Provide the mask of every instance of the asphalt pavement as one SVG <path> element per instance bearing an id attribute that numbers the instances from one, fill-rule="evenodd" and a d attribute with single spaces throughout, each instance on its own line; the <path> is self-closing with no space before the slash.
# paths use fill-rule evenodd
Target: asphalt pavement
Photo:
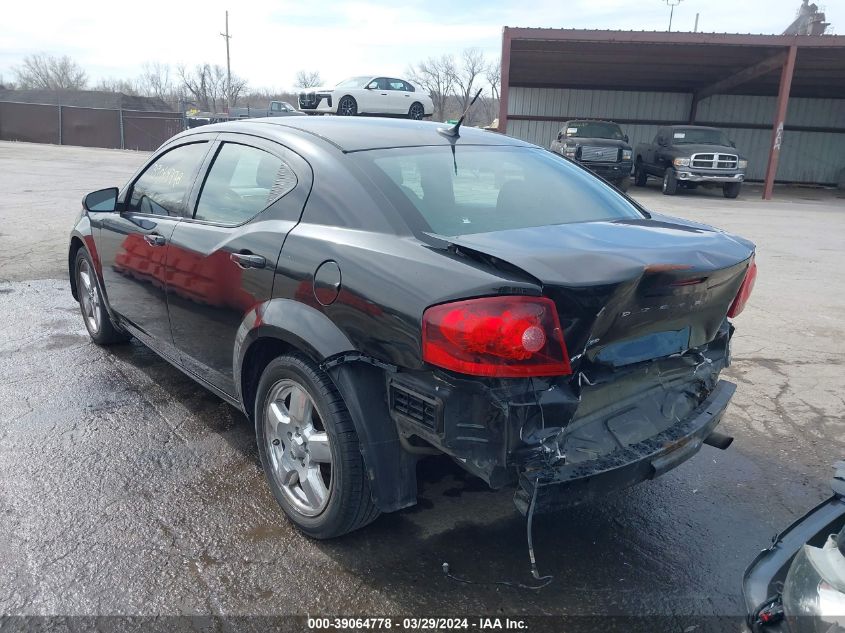
<path id="1" fill-rule="evenodd" d="M 750 238 L 758 244 L 759 277 L 748 308 L 736 320 L 732 367 L 725 374 L 739 386 L 720 429 L 737 437 L 727 452 L 705 446 L 696 457 L 659 479 L 564 513 L 535 517 L 535 545 L 541 573 L 555 577 L 546 588 L 535 590 L 494 583 L 502 581 L 530 584 L 524 519 L 514 510 L 510 491 L 493 492 L 443 458 L 421 463 L 419 504 L 336 541 L 316 542 L 300 535 L 282 515 L 264 482 L 251 427 L 246 418 L 136 342 L 103 350 L 90 342 L 67 282 L 67 236 L 84 192 L 123 183 L 147 157 L 135 152 L 0 142 L 0 595 L 0 616 L 271 616 L 304 615 L 574 616 L 651 615 L 672 631 L 739 630 L 742 570 L 775 533 L 828 495 L 832 462 L 845 456 L 845 280 L 845 199 L 834 192 L 779 190 L 775 201 L 763 202 L 752 187 L 732 202 L 713 192 L 685 192 L 670 199 L 653 186 L 631 191 L 647 208 L 709 223 Z M 582 619 L 581 629 L 610 630 L 605 619 Z M 447 561 L 453 574 L 472 582 L 460 583 L 442 574 Z"/>

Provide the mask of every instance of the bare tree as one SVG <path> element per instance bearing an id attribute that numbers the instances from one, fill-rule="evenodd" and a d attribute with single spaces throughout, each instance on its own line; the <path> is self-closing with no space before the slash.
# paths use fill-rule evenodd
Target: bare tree
<path id="1" fill-rule="evenodd" d="M 143 64 L 142 72 L 137 81 L 139 92 L 145 96 L 155 97 L 167 101 L 172 101 L 174 94 L 174 87 L 171 78 L 169 65 L 158 62 L 147 62 Z"/>
<path id="2" fill-rule="evenodd" d="M 485 72 L 485 78 L 490 87 L 490 98 L 483 98 L 483 105 L 486 115 L 487 121 L 491 123 L 499 116 L 500 88 L 500 75 L 501 73 L 500 62 L 498 60 L 487 65 Z"/>
<path id="3" fill-rule="evenodd" d="M 318 71 L 309 71 L 301 70 L 296 73 L 295 87 L 300 88 L 307 88 L 322 86 L 323 81 Z"/>
<path id="4" fill-rule="evenodd" d="M 76 62 L 66 55 L 59 57 L 40 53 L 26 56 L 21 65 L 13 69 L 17 80 L 18 87 L 24 89 L 73 90 L 84 89 L 87 84 L 87 74 Z"/>
<path id="5" fill-rule="evenodd" d="M 444 55 L 439 58 L 431 57 L 415 66 L 409 67 L 408 71 L 411 81 L 428 92 L 434 104 L 433 119 L 442 121 L 446 118 L 448 101 L 453 91 L 455 71 L 455 61 L 451 55 Z"/>
<path id="6" fill-rule="evenodd" d="M 501 64 L 498 60 L 490 63 L 487 67 L 485 73 L 485 77 L 491 88 L 491 95 L 494 100 L 499 100 L 500 96 L 501 70 Z"/>
<path id="7" fill-rule="evenodd" d="M 463 51 L 459 60 L 452 68 L 452 78 L 456 95 L 462 112 L 467 106 L 475 94 L 480 79 L 485 76 L 487 65 L 483 52 L 477 48 L 468 48 Z M 469 114 L 467 118 L 471 120 L 473 115 Z"/>
<path id="8" fill-rule="evenodd" d="M 177 67 L 177 73 L 185 89 L 193 99 L 199 109 L 207 111 L 218 112 L 225 110 L 226 100 L 226 71 L 222 66 L 205 63 L 196 66 L 194 70 L 190 71 L 184 66 Z M 235 105 L 237 100 L 246 88 L 247 82 L 233 74 L 231 81 L 231 104 Z"/>
<path id="9" fill-rule="evenodd" d="M 0 89 L 5 89 L 14 90 L 16 86 L 12 81 L 6 80 L 2 74 L 0 74 Z"/>
<path id="10" fill-rule="evenodd" d="M 138 95 L 138 91 L 136 86 L 131 80 L 112 78 L 103 78 L 94 86 L 94 90 L 106 92 L 110 92 L 121 93 L 129 95 Z"/>

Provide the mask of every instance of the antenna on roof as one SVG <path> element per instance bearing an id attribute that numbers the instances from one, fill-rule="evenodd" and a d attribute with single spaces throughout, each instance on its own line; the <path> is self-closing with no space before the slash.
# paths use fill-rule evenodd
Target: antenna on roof
<path id="1" fill-rule="evenodd" d="M 458 121 L 452 126 L 448 128 L 440 128 L 436 131 L 441 134 L 448 137 L 457 138 L 460 136 L 459 131 L 462 124 L 471 107 L 481 94 L 483 89 L 479 89 L 474 97 L 467 106 Z"/>

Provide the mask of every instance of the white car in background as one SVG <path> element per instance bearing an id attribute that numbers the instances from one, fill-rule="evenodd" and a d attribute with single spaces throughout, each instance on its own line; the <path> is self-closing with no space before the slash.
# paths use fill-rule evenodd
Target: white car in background
<path id="1" fill-rule="evenodd" d="M 345 80 L 332 87 L 308 88 L 298 94 L 299 109 L 309 114 L 334 114 L 346 116 L 365 115 L 374 115 L 400 116 L 420 120 L 433 114 L 433 103 L 430 97 L 415 87 L 410 81 L 384 76 L 357 76 Z"/>

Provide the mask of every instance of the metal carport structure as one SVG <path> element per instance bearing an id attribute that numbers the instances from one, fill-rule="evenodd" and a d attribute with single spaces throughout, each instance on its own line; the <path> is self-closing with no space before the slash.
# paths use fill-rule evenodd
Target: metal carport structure
<path id="1" fill-rule="evenodd" d="M 521 28 L 503 28 L 499 130 L 547 147 L 561 122 L 573 118 L 606 118 L 621 123 L 633 142 L 650 141 L 659 125 L 693 123 L 725 128 L 749 159 L 749 179 L 765 181 L 763 198 L 770 199 L 775 179 L 783 182 L 837 184 L 845 167 L 845 36 L 760 35 Z"/>

